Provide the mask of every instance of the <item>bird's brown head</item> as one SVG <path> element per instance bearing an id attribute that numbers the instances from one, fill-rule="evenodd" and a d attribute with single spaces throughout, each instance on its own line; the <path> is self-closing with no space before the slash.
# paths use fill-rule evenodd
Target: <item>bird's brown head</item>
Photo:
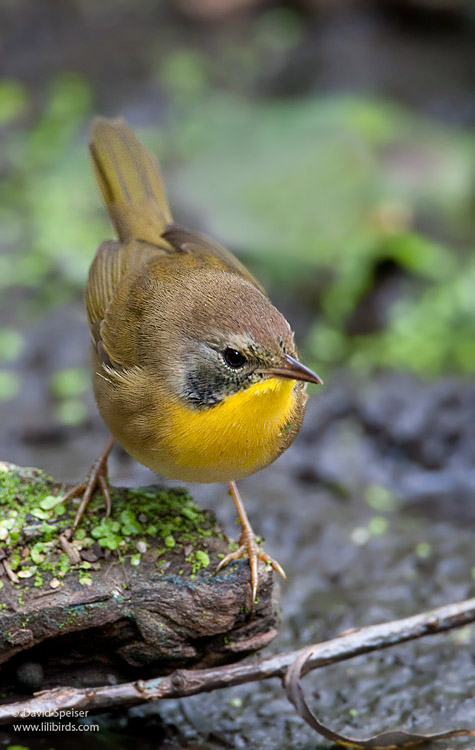
<path id="1" fill-rule="evenodd" d="M 299 362 L 290 325 L 284 317 L 261 291 L 247 281 L 229 273 L 212 273 L 201 275 L 200 285 L 194 290 L 192 310 L 185 304 L 185 315 L 180 316 L 181 330 L 178 363 L 174 374 L 178 395 L 194 408 L 210 408 L 229 396 L 245 390 L 257 382 L 272 378 L 318 383 L 322 382 L 318 376 Z"/>

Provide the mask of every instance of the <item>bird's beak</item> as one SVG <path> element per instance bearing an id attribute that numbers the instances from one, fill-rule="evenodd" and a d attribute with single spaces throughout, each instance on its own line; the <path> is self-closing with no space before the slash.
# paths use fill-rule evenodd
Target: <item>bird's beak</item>
<path id="1" fill-rule="evenodd" d="M 271 368 L 265 370 L 266 374 L 275 377 L 298 380 L 322 385 L 323 381 L 318 375 L 295 358 L 286 354 L 285 357 L 286 362 L 283 367 Z"/>

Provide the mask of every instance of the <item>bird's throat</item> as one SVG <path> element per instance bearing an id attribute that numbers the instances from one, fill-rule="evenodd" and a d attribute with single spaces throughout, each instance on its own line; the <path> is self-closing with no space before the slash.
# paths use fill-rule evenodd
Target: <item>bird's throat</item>
<path id="1" fill-rule="evenodd" d="M 173 473 L 176 477 L 189 481 L 211 482 L 237 479 L 250 474 L 269 463 L 280 454 L 282 442 L 291 426 L 295 408 L 295 381 L 276 378 L 270 378 L 254 384 L 246 389 L 226 398 L 218 404 L 205 410 L 191 409 L 181 403 L 174 403 L 168 414 L 169 424 L 167 450 L 176 468 Z M 172 470 L 169 466 L 163 473 L 172 479 Z"/>

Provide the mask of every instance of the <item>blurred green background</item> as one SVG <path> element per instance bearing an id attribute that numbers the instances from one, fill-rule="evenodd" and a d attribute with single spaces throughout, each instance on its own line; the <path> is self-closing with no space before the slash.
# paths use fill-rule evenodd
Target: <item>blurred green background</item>
<path id="1" fill-rule="evenodd" d="M 90 427 L 91 413 L 87 336 L 81 298 L 88 266 L 98 243 L 112 232 L 92 177 L 87 150 L 88 129 L 93 114 L 123 115 L 160 158 L 176 221 L 212 235 L 236 253 L 254 270 L 292 322 L 306 360 L 329 382 L 336 368 L 350 368 L 362 376 L 378 368 L 398 368 L 430 378 L 448 373 L 472 374 L 475 364 L 475 165 L 474 124 L 475 16 L 469 2 L 363 2 L 310 0 L 282 3 L 241 0 L 111 2 L 2 0 L 0 7 L 0 139 L 0 407 L 7 432 L 2 444 L 12 460 L 12 435 L 26 442 L 47 424 Z"/>
<path id="2" fill-rule="evenodd" d="M 0 460 L 36 466 L 67 482 L 82 478 L 107 439 L 93 400 L 89 364 L 89 337 L 82 297 L 87 270 L 99 242 L 113 234 L 93 178 L 86 144 L 93 114 L 124 117 L 159 158 L 176 222 L 212 235 L 248 264 L 292 323 L 304 360 L 326 380 L 309 406 L 302 436 L 270 471 L 243 481 L 243 494 L 254 528 L 268 538 L 267 551 L 277 556 L 289 575 L 277 649 L 297 648 L 358 625 L 384 621 L 474 595 L 473 524 L 474 471 L 475 259 L 475 14 L 472 0 L 0 0 Z M 404 722 L 428 731 L 473 723 L 473 662 L 466 628 L 449 640 L 326 672 L 317 687 L 331 726 L 348 723 L 360 737 Z M 218 692 L 134 714 L 111 713 L 93 747 L 157 749 L 166 723 L 165 747 L 232 747 L 315 748 L 315 738 L 300 727 L 276 683 Z M 113 484 L 145 484 L 161 480 L 116 449 L 111 459 Z M 221 485 L 192 487 L 194 497 L 217 510 L 220 522 L 232 532 L 235 512 Z M 80 735 L 8 738 L 0 733 L 0 745 L 73 750 L 83 746 Z M 184 731 L 191 742 L 169 740 Z M 432 705 L 435 727 L 426 717 Z"/>

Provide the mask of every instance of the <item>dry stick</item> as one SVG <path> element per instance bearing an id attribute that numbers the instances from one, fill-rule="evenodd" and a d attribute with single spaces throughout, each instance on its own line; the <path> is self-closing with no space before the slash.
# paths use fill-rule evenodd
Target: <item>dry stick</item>
<path id="1" fill-rule="evenodd" d="M 169 698 L 176 698 L 253 681 L 285 676 L 288 669 L 303 653 L 309 654 L 305 672 L 373 651 L 385 648 L 425 636 L 464 626 L 475 621 L 475 598 L 444 606 L 407 618 L 353 630 L 331 640 L 302 649 L 244 663 L 200 670 L 178 670 L 164 677 L 95 688 L 80 688 L 62 687 L 37 693 L 31 700 L 0 705 L 0 724 L 10 722 L 16 718 L 30 714 L 71 709 L 82 710 L 105 710 L 113 707 L 138 705 L 147 701 Z"/>

